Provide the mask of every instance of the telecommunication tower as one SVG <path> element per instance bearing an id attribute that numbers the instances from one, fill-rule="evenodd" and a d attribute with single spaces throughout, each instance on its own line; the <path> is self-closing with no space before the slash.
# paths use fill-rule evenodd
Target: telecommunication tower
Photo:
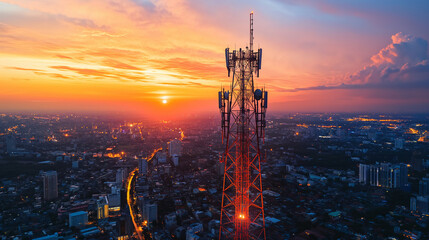
<path id="1" fill-rule="evenodd" d="M 265 117 L 268 93 L 263 89 L 255 89 L 253 78 L 254 73 L 258 78 L 261 67 L 262 48 L 253 52 L 253 10 L 250 14 L 250 47 L 232 51 L 228 48 L 225 49 L 226 65 L 229 77 L 232 70 L 232 81 L 230 90 L 221 89 L 218 96 L 222 122 L 222 142 L 225 146 L 225 151 L 220 160 L 224 165 L 223 188 L 220 223 L 219 239 L 247 240 L 252 239 L 266 239 L 264 210 L 263 203 L 261 171 L 261 162 L 264 158 L 260 150 L 264 140 L 266 122 Z"/>

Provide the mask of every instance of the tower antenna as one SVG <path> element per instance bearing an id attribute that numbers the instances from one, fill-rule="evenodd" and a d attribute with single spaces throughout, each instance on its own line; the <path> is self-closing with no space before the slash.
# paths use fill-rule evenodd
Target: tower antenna
<path id="1" fill-rule="evenodd" d="M 253 11 L 251 11 L 250 16 L 250 51 L 253 51 Z"/>
<path id="2" fill-rule="evenodd" d="M 268 93 L 263 89 L 255 89 L 253 73 L 258 77 L 261 66 L 262 48 L 255 52 L 253 50 L 253 12 L 250 12 L 250 48 L 235 50 L 225 49 L 226 65 L 229 77 L 232 71 L 232 80 L 230 90 L 221 89 L 218 94 L 221 117 L 222 137 L 222 142 L 225 146 L 225 150 L 220 161 L 224 169 L 221 208 L 219 239 L 249 240 L 266 239 L 262 181 L 261 172 L 261 164 L 266 156 L 260 153 L 264 139 L 266 122 L 265 118 L 267 106 Z"/>

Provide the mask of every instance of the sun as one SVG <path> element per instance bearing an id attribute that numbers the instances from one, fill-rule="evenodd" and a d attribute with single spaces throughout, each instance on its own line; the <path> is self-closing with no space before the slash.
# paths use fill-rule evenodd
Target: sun
<path id="1" fill-rule="evenodd" d="M 169 96 L 161 96 L 161 101 L 163 104 L 167 104 L 168 102 Z"/>

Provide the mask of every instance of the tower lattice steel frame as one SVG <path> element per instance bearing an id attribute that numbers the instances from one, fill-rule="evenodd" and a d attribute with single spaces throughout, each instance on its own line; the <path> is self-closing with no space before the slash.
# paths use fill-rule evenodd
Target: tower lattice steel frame
<path id="1" fill-rule="evenodd" d="M 225 151 L 220 159 L 224 165 L 223 188 L 220 223 L 219 239 L 245 240 L 250 239 L 266 239 L 264 210 L 263 203 L 261 171 L 261 162 L 263 158 L 261 151 L 261 146 L 264 140 L 266 122 L 265 117 L 268 95 L 266 91 L 258 89 L 255 90 L 253 78 L 254 72 L 258 78 L 261 67 L 262 48 L 255 52 L 253 50 L 253 12 L 250 12 L 250 47 L 230 52 L 229 48 L 225 48 L 226 65 L 229 77 L 232 70 L 232 81 L 230 91 L 223 89 L 219 92 L 219 105 L 222 121 L 222 142 L 225 146 Z"/>

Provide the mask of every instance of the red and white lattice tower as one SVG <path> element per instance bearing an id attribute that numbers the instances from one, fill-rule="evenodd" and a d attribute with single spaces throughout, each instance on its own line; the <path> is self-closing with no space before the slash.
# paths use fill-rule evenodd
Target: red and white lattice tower
<path id="1" fill-rule="evenodd" d="M 222 141 L 225 146 L 225 151 L 220 160 L 224 165 L 223 188 L 220 223 L 219 239 L 245 240 L 250 239 L 266 239 L 264 210 L 263 205 L 261 170 L 261 163 L 263 156 L 261 152 L 261 146 L 264 140 L 266 122 L 265 117 L 268 93 L 262 89 L 255 89 L 253 78 L 254 73 L 258 78 L 261 67 L 262 48 L 253 52 L 253 12 L 250 12 L 250 47 L 230 52 L 229 48 L 225 48 L 226 64 L 229 77 L 232 70 L 232 83 L 229 91 L 222 89 L 219 93 L 219 105 L 222 121 Z"/>

